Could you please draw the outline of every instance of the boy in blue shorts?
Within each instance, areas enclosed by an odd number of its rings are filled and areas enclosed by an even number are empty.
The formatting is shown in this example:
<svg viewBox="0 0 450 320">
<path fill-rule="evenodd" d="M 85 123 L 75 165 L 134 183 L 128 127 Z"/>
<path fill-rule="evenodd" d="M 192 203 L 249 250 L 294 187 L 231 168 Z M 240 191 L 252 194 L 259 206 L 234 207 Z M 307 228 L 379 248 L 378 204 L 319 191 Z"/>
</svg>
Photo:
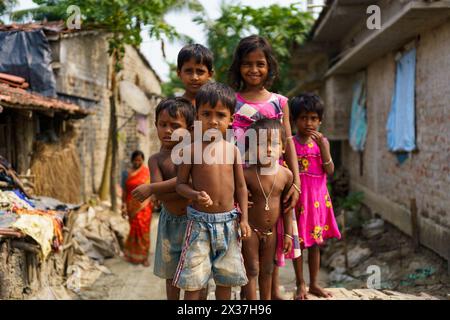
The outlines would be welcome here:
<svg viewBox="0 0 450 320">
<path fill-rule="evenodd" d="M 180 258 L 187 221 L 186 211 L 189 201 L 175 192 L 177 169 L 171 158 L 172 149 L 179 142 L 171 140 L 172 133 L 178 129 L 191 130 L 195 116 L 195 112 L 191 103 L 182 97 L 165 99 L 159 103 L 156 109 L 156 119 L 155 123 L 159 139 L 161 143 L 161 148 L 159 152 L 151 156 L 148 162 L 151 176 L 151 184 L 143 185 L 132 191 L 133 196 L 141 201 L 145 200 L 149 195 L 154 194 L 162 203 L 161 211 L 158 226 L 158 231 L 155 255 L 154 272 L 157 276 L 166 280 L 166 291 L 168 300 L 178 300 L 180 296 L 180 290 L 171 284 Z"/>
<path fill-rule="evenodd" d="M 229 300 L 231 296 L 231 287 L 244 285 L 248 282 L 241 252 L 241 237 L 248 237 L 251 232 L 247 217 L 248 203 L 248 196 L 243 171 L 240 153 L 236 146 L 224 139 L 227 129 L 231 123 L 235 105 L 235 95 L 232 89 L 222 83 L 207 83 L 199 90 L 196 96 L 197 119 L 201 122 L 203 135 L 209 134 L 212 138 L 196 141 L 184 150 L 189 154 L 189 160 L 182 163 L 178 169 L 176 190 L 179 194 L 193 202 L 187 209 L 188 223 L 182 253 L 173 282 L 175 286 L 185 290 L 185 299 L 199 299 L 201 290 L 206 286 L 211 273 L 216 284 L 216 299 L 221 300 Z M 239 214 L 235 206 L 235 194 L 241 211 L 239 223 Z M 194 160 L 200 153 L 202 157 L 200 163 Z"/>
</svg>

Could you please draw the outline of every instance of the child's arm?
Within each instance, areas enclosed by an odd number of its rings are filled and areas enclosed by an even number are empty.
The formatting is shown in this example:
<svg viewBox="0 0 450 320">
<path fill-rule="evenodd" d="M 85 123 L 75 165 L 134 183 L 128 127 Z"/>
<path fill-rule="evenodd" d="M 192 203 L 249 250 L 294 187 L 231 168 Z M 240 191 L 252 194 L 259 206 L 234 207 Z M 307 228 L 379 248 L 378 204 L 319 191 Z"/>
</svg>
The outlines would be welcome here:
<svg viewBox="0 0 450 320">
<path fill-rule="evenodd" d="M 178 168 L 177 177 L 177 181 L 176 190 L 178 194 L 186 198 L 197 202 L 202 205 L 208 206 L 213 204 L 213 203 L 209 195 L 204 191 L 197 191 L 193 189 L 189 183 L 189 179 L 191 171 L 192 164 L 186 164 L 182 163 Z"/>
<path fill-rule="evenodd" d="M 323 164 L 323 167 L 325 171 L 328 175 L 332 175 L 334 171 L 334 163 L 333 163 L 330 151 L 330 146 L 329 142 L 323 135 L 323 134 L 317 131 L 311 131 L 312 136 L 311 136 L 316 142 L 319 147 L 321 152 L 321 156 Z"/>
<path fill-rule="evenodd" d="M 300 183 L 298 163 L 294 143 L 292 139 L 292 132 L 290 124 L 289 114 L 289 110 L 287 106 L 286 107 L 287 111 L 283 115 L 283 125 L 285 129 L 286 135 L 288 138 L 286 142 L 286 162 L 289 168 L 292 172 L 294 176 L 293 185 L 295 186 L 290 186 L 286 195 L 284 196 L 283 203 L 285 207 L 285 212 L 290 212 L 296 205 L 299 198 Z"/>
<path fill-rule="evenodd" d="M 284 253 L 287 253 L 291 251 L 293 243 L 293 228 L 292 223 L 293 219 L 292 215 L 295 214 L 293 208 L 292 210 L 283 212 L 284 235 L 283 240 L 284 238 L 284 242 L 283 249 Z M 293 175 L 291 171 L 287 170 L 286 171 L 286 182 L 285 186 L 284 191 L 283 193 L 287 193 L 293 181 Z"/>
<path fill-rule="evenodd" d="M 235 187 L 235 192 L 241 213 L 240 226 L 242 237 L 249 237 L 251 233 L 251 229 L 248 223 L 248 193 L 243 170 L 242 165 L 238 160 L 241 156 L 239 151 L 237 147 L 234 147 L 235 155 L 233 167 Z"/>
<path fill-rule="evenodd" d="M 147 184 L 143 184 L 134 189 L 131 193 L 134 198 L 141 202 L 145 201 L 145 200 L 151 196 L 154 192 L 152 189 L 152 185 L 153 184 L 149 183 Z M 148 166 L 150 173 L 150 180 L 151 182 L 156 181 L 162 181 L 162 177 L 158 163 L 156 155 L 152 155 L 149 159 L 148 162 Z"/>
</svg>

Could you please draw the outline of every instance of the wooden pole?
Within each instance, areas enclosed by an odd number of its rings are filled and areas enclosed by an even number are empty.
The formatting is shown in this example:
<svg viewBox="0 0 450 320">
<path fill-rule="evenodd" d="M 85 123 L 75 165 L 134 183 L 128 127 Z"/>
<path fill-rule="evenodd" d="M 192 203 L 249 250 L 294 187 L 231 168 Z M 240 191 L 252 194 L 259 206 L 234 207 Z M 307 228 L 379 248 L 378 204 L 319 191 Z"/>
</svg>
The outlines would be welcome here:
<svg viewBox="0 0 450 320">
<path fill-rule="evenodd" d="M 410 199 L 411 222 L 412 230 L 412 238 L 413 242 L 414 252 L 418 252 L 420 245 L 420 233 L 418 221 L 416 200 L 417 199 L 414 198 Z"/>
<path fill-rule="evenodd" d="M 349 271 L 348 256 L 348 252 L 346 234 L 346 222 L 345 215 L 346 211 L 343 209 L 342 208 L 341 212 L 343 228 L 342 233 L 342 238 L 344 245 L 344 249 L 345 265 L 346 273 L 350 272 Z"/>
</svg>

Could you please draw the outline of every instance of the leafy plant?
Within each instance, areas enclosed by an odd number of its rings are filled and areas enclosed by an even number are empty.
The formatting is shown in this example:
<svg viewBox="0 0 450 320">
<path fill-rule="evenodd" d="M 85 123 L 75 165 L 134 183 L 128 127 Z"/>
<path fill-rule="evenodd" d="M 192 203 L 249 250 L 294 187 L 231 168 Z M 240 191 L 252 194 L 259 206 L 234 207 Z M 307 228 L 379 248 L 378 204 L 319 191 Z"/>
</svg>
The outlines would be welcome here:
<svg viewBox="0 0 450 320">
<path fill-rule="evenodd" d="M 184 86 L 182 82 L 179 78 L 177 74 L 177 68 L 176 64 L 170 63 L 169 64 L 169 81 L 164 82 L 162 85 L 162 91 L 163 95 L 168 97 L 172 97 L 177 95 L 177 93 L 181 93 L 184 92 Z"/>
<path fill-rule="evenodd" d="M 0 0 L 0 17 L 5 14 L 9 13 L 15 5 L 17 5 L 18 0 Z M 1 19 L 0 22 L 1 25 L 3 23 Z"/>
<path fill-rule="evenodd" d="M 353 211 L 358 209 L 360 206 L 364 198 L 364 193 L 362 192 L 351 192 L 345 197 L 339 197 L 336 199 L 338 207 L 345 210 L 349 211 Z"/>
</svg>

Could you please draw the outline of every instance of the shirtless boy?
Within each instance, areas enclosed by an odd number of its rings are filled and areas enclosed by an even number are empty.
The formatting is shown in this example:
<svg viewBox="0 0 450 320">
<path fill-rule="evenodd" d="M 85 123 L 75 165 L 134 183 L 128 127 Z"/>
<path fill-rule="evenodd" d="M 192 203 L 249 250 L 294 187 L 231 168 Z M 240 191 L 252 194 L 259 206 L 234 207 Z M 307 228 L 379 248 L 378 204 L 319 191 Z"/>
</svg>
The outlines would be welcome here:
<svg viewBox="0 0 450 320">
<path fill-rule="evenodd" d="M 248 196 L 239 151 L 234 145 L 224 139 L 227 129 L 231 123 L 233 113 L 235 105 L 235 96 L 232 89 L 222 83 L 208 83 L 203 86 L 196 95 L 197 119 L 201 122 L 203 134 L 207 131 L 215 137 L 208 141 L 195 141 L 186 149 L 190 156 L 190 162 L 179 165 L 177 179 L 177 192 L 194 203 L 187 208 L 188 223 L 183 251 L 174 280 L 174 285 L 185 290 L 185 299 L 199 299 L 201 289 L 206 286 L 211 273 L 216 283 L 216 300 L 229 300 L 231 296 L 231 287 L 245 285 L 247 281 L 241 250 L 240 232 L 244 238 L 250 236 L 251 231 L 248 224 L 247 215 Z M 235 192 L 237 202 L 241 210 L 240 223 L 238 223 L 239 214 L 235 206 Z M 194 161 L 197 152 L 201 153 L 201 162 Z M 204 152 L 213 149 L 209 154 L 212 159 L 205 159 Z M 192 180 L 192 185 L 188 184 L 190 176 Z"/>
<path fill-rule="evenodd" d="M 186 208 L 190 201 L 175 192 L 177 169 L 171 158 L 172 149 L 179 142 L 171 140 L 172 133 L 176 130 L 181 129 L 189 130 L 193 125 L 195 114 L 192 104 L 184 98 L 169 98 L 159 103 L 156 109 L 156 119 L 155 123 L 161 147 L 159 152 L 151 156 L 148 162 L 151 175 L 151 184 L 143 185 L 132 191 L 133 196 L 142 201 L 153 194 L 162 202 L 162 206 L 158 226 L 158 231 L 155 256 L 154 274 L 166 280 L 166 291 L 168 300 L 178 300 L 180 296 L 180 290 L 172 285 L 173 278 L 175 273 L 182 250 L 182 246 L 187 223 Z"/>
<path fill-rule="evenodd" d="M 252 196 L 253 205 L 249 210 L 249 224 L 253 232 L 250 237 L 243 241 L 243 253 L 246 270 L 249 283 L 243 288 L 246 299 L 251 300 L 257 299 L 256 293 L 257 279 L 259 280 L 260 300 L 271 300 L 272 275 L 273 271 L 277 239 L 276 230 L 276 223 L 282 211 L 282 197 L 287 193 L 293 182 L 293 175 L 290 170 L 280 165 L 278 161 L 282 153 L 286 138 L 283 126 L 278 120 L 270 119 L 262 119 L 257 121 L 249 129 L 256 130 L 257 144 L 257 150 L 252 150 L 256 155 L 257 164 L 247 166 L 244 170 L 244 174 L 248 189 Z M 290 252 L 292 245 L 292 216 L 284 213 L 284 253 Z"/>
</svg>

